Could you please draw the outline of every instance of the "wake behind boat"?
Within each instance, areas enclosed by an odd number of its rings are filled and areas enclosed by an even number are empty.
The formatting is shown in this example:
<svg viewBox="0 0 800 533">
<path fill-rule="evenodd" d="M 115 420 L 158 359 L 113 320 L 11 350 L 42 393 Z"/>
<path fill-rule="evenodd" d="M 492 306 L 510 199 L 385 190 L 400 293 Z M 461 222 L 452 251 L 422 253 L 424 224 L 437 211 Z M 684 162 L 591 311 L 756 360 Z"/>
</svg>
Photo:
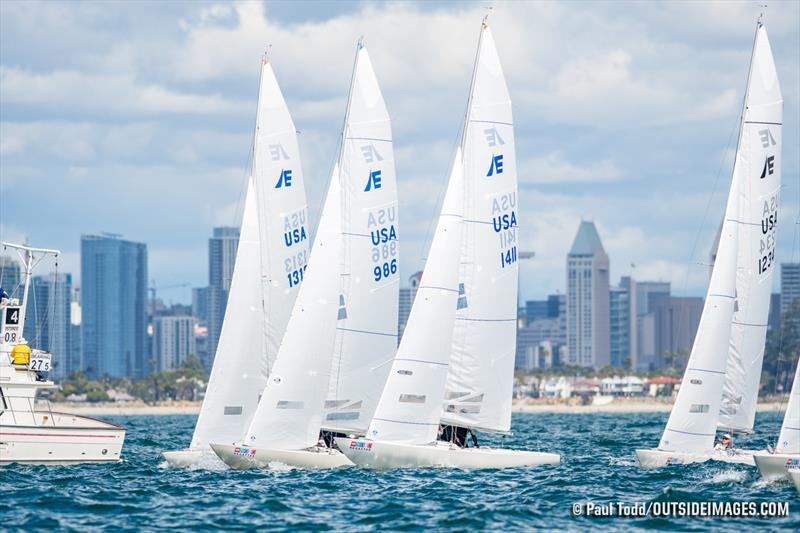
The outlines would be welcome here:
<svg viewBox="0 0 800 533">
<path fill-rule="evenodd" d="M 335 441 L 344 454 L 358 466 L 383 469 L 409 467 L 497 468 L 561 464 L 557 454 L 478 447 L 474 430 L 505 433 L 510 430 L 518 274 L 517 253 L 517 179 L 511 104 L 492 34 L 483 20 L 461 144 L 455 156 L 435 233 L 407 325 L 378 405 L 364 438 L 338 437 Z M 466 447 L 466 433 L 473 433 L 475 447 Z"/>
<path fill-rule="evenodd" d="M 26 314 L 28 292 L 33 268 L 45 255 L 58 255 L 59 251 L 33 248 L 4 242 L 3 247 L 15 249 L 20 253 L 25 274 L 22 299 L 0 297 L 0 466 L 12 463 L 57 465 L 81 463 L 107 463 L 120 461 L 126 430 L 117 425 L 90 417 L 52 411 L 48 405 L 42 406 L 36 399 L 38 391 L 57 387 L 46 376 L 52 365 L 52 354 L 39 350 L 32 350 L 22 336 Z"/>
</svg>

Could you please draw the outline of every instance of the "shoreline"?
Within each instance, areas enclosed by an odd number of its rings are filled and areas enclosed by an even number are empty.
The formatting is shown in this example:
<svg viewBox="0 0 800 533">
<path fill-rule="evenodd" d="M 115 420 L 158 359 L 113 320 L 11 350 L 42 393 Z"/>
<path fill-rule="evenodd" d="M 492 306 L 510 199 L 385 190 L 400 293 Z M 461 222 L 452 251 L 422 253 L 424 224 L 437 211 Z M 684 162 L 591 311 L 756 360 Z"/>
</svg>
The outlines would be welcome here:
<svg viewBox="0 0 800 533">
<path fill-rule="evenodd" d="M 672 402 L 650 401 L 634 401 L 623 399 L 601 404 L 575 405 L 566 402 L 560 403 L 541 402 L 522 400 L 515 400 L 512 407 L 512 413 L 549 414 L 640 413 L 669 413 L 672 407 Z M 148 416 L 193 415 L 199 414 L 202 402 L 172 402 L 156 405 L 149 405 L 139 402 L 122 404 L 54 403 L 50 406 L 53 411 L 89 416 Z M 787 407 L 785 402 L 758 403 L 757 412 L 782 412 Z"/>
</svg>

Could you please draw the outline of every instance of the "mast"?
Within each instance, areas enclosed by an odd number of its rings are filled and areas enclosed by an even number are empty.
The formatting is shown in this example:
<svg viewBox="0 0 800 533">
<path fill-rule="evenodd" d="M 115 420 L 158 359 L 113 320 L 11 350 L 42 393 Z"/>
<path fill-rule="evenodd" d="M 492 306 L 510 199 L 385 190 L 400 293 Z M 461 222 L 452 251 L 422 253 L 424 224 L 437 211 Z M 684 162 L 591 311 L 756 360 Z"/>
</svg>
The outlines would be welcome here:
<svg viewBox="0 0 800 533">
<path fill-rule="evenodd" d="M 30 246 L 5 242 L 1 242 L 4 248 L 11 248 L 16 250 L 24 267 L 24 286 L 20 309 L 19 331 L 21 337 L 24 330 L 24 324 L 26 316 L 28 293 L 33 270 L 46 256 L 52 255 L 56 258 L 61 253 L 59 250 L 29 247 Z M 37 259 L 37 254 L 41 254 Z"/>
</svg>

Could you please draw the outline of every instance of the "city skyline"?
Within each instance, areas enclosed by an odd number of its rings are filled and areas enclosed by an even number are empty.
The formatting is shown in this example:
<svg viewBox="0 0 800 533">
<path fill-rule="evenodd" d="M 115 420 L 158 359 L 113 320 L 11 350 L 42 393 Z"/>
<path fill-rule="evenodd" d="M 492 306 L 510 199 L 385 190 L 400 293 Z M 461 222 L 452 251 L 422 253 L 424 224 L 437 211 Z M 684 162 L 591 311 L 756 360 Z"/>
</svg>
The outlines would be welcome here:
<svg viewBox="0 0 800 533">
<path fill-rule="evenodd" d="M 0 165 L 0 238 L 62 249 L 61 271 L 72 271 L 79 286 L 78 234 L 108 230 L 149 245 L 151 279 L 164 286 L 188 281 L 194 288 L 205 285 L 205 241 L 213 226 L 237 226 L 254 114 L 258 61 L 266 43 L 299 130 L 313 229 L 339 130 L 356 36 L 365 34 L 394 120 L 400 201 L 401 280 L 421 268 L 464 103 L 478 24 L 486 10 L 479 4 L 404 3 L 379 5 L 307 3 L 296 9 L 281 4 L 173 3 L 156 13 L 129 3 L 108 11 L 100 4 L 20 4 L 0 3 L 0 102 L 2 138 Z M 609 277 L 670 281 L 674 294 L 702 296 L 707 278 L 707 257 L 720 220 L 758 6 L 745 4 L 632 4 L 623 6 L 497 3 L 490 17 L 504 55 L 515 112 L 520 173 L 520 247 L 537 255 L 521 265 L 521 297 L 528 300 L 566 289 L 560 267 L 570 243 L 563 236 L 584 219 L 595 221 L 615 262 Z M 766 15 L 786 103 L 787 127 L 799 111 L 798 4 L 771 5 Z M 800 165 L 796 127 L 785 128 L 782 224 L 778 232 L 778 262 L 791 261 L 792 223 L 797 218 Z M 532 41 L 520 38 L 533 21 L 546 30 Z M 187 288 L 163 296 L 187 304 L 192 294 Z M 400 29 L 407 24 L 422 29 L 413 39 Z M 293 46 L 302 35 L 315 35 L 301 47 Z M 27 198 L 35 198 L 39 209 L 27 209 Z"/>
</svg>

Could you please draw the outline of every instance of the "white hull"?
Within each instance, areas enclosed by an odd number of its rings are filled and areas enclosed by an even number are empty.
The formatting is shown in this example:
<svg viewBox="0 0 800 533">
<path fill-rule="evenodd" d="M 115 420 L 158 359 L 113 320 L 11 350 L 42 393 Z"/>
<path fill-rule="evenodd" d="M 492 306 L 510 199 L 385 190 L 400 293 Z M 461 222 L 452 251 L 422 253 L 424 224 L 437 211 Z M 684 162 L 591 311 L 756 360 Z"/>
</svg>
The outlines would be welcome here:
<svg viewBox="0 0 800 533">
<path fill-rule="evenodd" d="M 789 478 L 789 468 L 800 468 L 800 456 L 788 454 L 772 454 L 766 451 L 760 451 L 754 454 L 755 464 L 763 478 L 773 478 L 784 477 Z"/>
<path fill-rule="evenodd" d="M 800 469 L 792 469 L 788 471 L 789 476 L 799 494 L 800 492 Z"/>
<path fill-rule="evenodd" d="M 82 463 L 107 463 L 119 461 L 125 435 L 125 429 L 110 423 L 83 416 L 49 412 L 45 414 L 36 412 L 37 425 L 22 425 L 8 424 L 6 418 L 0 418 L 0 465 L 15 463 L 28 464 L 51 464 L 56 465 Z"/>
<path fill-rule="evenodd" d="M 503 449 L 481 448 L 462 448 L 446 443 L 438 443 L 426 445 L 415 445 L 347 438 L 336 438 L 337 445 L 352 462 L 359 466 L 378 469 L 425 467 L 442 467 L 471 469 L 524 467 L 544 465 L 559 466 L 561 457 L 557 454 Z"/>
<path fill-rule="evenodd" d="M 635 454 L 641 468 L 646 469 L 661 468 L 666 466 L 681 465 L 705 462 L 711 460 L 736 464 L 742 464 L 754 466 L 753 455 L 755 452 L 747 450 L 736 450 L 731 453 L 723 451 L 714 450 L 703 453 L 696 453 L 673 451 L 667 451 L 655 449 L 636 449 Z"/>
<path fill-rule="evenodd" d="M 241 470 L 253 468 L 267 468 L 273 463 L 278 463 L 300 468 L 311 469 L 325 469 L 353 465 L 341 451 L 318 447 L 301 450 L 283 450 L 230 445 L 226 444 L 210 444 L 213 450 L 225 464 L 234 469 Z"/>
</svg>

